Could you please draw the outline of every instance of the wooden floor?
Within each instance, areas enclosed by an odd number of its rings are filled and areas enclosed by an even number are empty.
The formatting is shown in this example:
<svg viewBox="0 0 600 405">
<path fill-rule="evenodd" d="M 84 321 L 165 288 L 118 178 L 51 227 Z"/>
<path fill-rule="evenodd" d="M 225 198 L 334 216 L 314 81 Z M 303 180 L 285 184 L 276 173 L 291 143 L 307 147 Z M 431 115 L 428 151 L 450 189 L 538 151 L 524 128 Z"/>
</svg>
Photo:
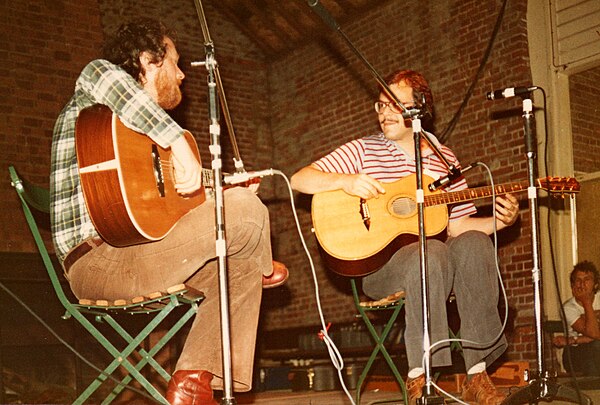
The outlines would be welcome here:
<svg viewBox="0 0 600 405">
<path fill-rule="evenodd" d="M 287 390 L 256 393 L 236 394 L 235 399 L 237 404 L 261 404 L 310 405 L 350 405 L 354 403 L 347 397 L 343 391 L 325 391 L 321 392 L 307 391 L 295 392 Z M 377 390 L 363 392 L 360 403 L 362 405 L 386 405 L 403 404 L 402 398 L 399 392 Z M 581 392 L 589 397 L 594 405 L 600 405 L 600 379 L 582 380 L 580 384 Z M 557 405 L 573 403 L 551 397 L 552 401 L 544 401 L 541 403 L 551 403 Z M 559 379 L 558 384 L 562 386 L 569 383 Z M 457 403 L 450 399 L 446 399 L 446 404 Z M 350 393 L 354 396 L 354 390 Z"/>
<path fill-rule="evenodd" d="M 244 394 L 235 397 L 237 404 L 261 404 L 310 405 L 341 405 L 352 404 L 351 400 L 341 391 L 335 391 L 313 392 L 309 391 L 303 392 L 281 391 L 276 391 L 253 394 Z M 403 404 L 402 395 L 397 392 L 388 392 L 381 391 L 377 392 L 365 392 L 361 398 L 361 404 Z M 355 395 L 352 390 L 351 395 Z"/>
</svg>

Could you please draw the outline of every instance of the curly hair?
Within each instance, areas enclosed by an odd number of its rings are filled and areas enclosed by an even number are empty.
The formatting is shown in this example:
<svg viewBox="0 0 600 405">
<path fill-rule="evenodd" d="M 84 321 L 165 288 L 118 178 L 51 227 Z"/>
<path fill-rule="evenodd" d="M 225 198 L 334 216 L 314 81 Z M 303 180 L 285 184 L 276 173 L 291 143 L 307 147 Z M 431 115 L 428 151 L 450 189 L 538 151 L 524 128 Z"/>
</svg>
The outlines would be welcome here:
<svg viewBox="0 0 600 405">
<path fill-rule="evenodd" d="M 426 115 L 423 119 L 423 127 L 432 131 L 434 118 L 434 104 L 433 95 L 428 83 L 424 76 L 420 73 L 416 71 L 407 69 L 401 69 L 392 73 L 385 78 L 385 82 L 389 85 L 398 84 L 403 81 L 413 89 L 413 93 L 421 93 L 425 98 L 426 110 Z"/>
<path fill-rule="evenodd" d="M 397 70 L 385 78 L 386 83 L 389 85 L 398 84 L 403 81 L 416 91 L 424 95 L 426 103 L 431 108 L 433 108 L 433 96 L 430 88 L 424 76 L 420 73 L 413 70 Z"/>
<path fill-rule="evenodd" d="M 588 261 L 583 261 L 576 264 L 570 274 L 570 282 L 572 286 L 575 282 L 576 278 L 576 272 L 591 273 L 594 278 L 594 292 L 597 292 L 600 287 L 600 274 L 595 266 L 592 262 Z"/>
<path fill-rule="evenodd" d="M 166 54 L 166 46 L 163 38 L 168 37 L 175 42 L 175 32 L 169 29 L 161 22 L 157 20 L 149 18 L 141 18 L 121 25 L 114 35 L 106 43 L 103 51 L 105 59 L 121 67 L 126 71 L 134 78 L 139 81 L 141 76 L 145 73 L 140 61 L 140 56 L 142 52 L 147 52 L 152 58 L 151 63 L 160 63 L 164 58 Z"/>
</svg>

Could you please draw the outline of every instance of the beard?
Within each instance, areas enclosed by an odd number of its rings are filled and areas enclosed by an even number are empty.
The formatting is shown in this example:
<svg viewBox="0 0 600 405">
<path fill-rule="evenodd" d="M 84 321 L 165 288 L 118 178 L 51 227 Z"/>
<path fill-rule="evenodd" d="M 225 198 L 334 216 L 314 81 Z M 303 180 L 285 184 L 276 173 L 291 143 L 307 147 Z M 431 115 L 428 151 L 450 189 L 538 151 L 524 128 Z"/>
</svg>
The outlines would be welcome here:
<svg viewBox="0 0 600 405">
<path fill-rule="evenodd" d="M 169 80 L 165 74 L 161 73 L 157 76 L 156 83 L 156 88 L 158 97 L 157 102 L 163 109 L 168 110 L 172 110 L 180 104 L 182 100 L 182 94 L 179 85 L 182 83 L 178 80 Z"/>
</svg>

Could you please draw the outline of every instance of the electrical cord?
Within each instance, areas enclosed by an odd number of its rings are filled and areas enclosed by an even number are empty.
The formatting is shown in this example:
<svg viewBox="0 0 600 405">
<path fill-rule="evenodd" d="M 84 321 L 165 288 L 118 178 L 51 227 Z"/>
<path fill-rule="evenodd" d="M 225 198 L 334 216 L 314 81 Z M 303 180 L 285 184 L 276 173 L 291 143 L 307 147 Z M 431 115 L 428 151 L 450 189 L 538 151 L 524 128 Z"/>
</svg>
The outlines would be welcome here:
<svg viewBox="0 0 600 405">
<path fill-rule="evenodd" d="M 500 270 L 498 254 L 498 241 L 496 223 L 496 212 L 494 208 L 492 216 L 493 220 L 493 241 L 495 253 L 494 257 L 497 275 L 504 302 L 504 319 L 502 323 L 502 326 L 498 334 L 487 342 L 476 342 L 468 339 L 456 338 L 443 339 L 432 344 L 431 344 L 429 348 L 424 348 L 426 353 L 438 346 L 447 343 L 457 342 L 462 343 L 468 343 L 473 346 L 483 348 L 492 345 L 501 337 L 505 330 L 508 319 L 508 300 L 505 287 L 502 278 Z M 485 164 L 481 162 L 472 163 L 472 166 L 483 166 L 486 170 L 490 181 L 492 192 L 492 201 L 495 205 L 496 195 L 494 180 L 490 168 Z M 464 405 L 468 405 L 469 404 L 455 397 L 441 388 L 433 381 L 430 383 L 440 392 L 452 399 Z M 423 361 L 423 369 L 424 367 L 424 359 Z"/>
<path fill-rule="evenodd" d="M 4 283 L 0 282 L 0 289 L 4 290 L 4 291 L 27 311 L 31 315 L 39 322 L 62 344 L 77 357 L 90 367 L 104 376 L 110 379 L 118 384 L 118 386 L 123 386 L 124 388 L 134 392 L 157 403 L 161 403 L 145 392 L 122 382 L 111 375 L 105 372 L 96 366 L 65 340 L 34 311 L 11 290 L 7 287 Z"/>
<path fill-rule="evenodd" d="M 552 267 L 553 282 L 558 302 L 559 314 L 564 336 L 566 336 L 568 345 L 569 330 L 564 309 L 564 304 L 561 299 L 561 292 L 554 248 L 554 244 L 552 235 L 551 220 L 551 205 L 549 201 L 547 213 L 548 233 L 550 256 Z M 544 176 L 548 176 L 548 151 L 549 143 L 548 141 L 549 135 L 547 113 L 547 96 L 544 88 L 537 87 L 542 92 L 543 106 L 542 110 L 544 130 L 545 135 L 544 140 L 544 158 L 543 162 Z M 574 388 L 578 396 L 579 402 L 582 403 L 582 395 L 574 369 L 570 350 L 567 350 L 566 356 L 570 371 L 572 372 L 568 372 Z M 574 204 L 571 204 L 571 209 L 575 209 Z"/>
<path fill-rule="evenodd" d="M 273 174 L 280 175 L 285 181 L 288 189 L 292 211 L 299 237 L 304 250 L 308 259 L 313 279 L 316 303 L 318 313 L 322 328 L 318 335 L 322 339 L 326 346 L 332 363 L 338 373 L 338 377 L 342 388 L 344 392 L 349 399 L 352 405 L 356 403 L 347 388 L 344 381 L 342 372 L 344 367 L 344 360 L 339 350 L 331 338 L 328 333 L 328 328 L 325 321 L 321 304 L 318 280 L 313 260 L 303 235 L 301 226 L 298 217 L 294 201 L 293 192 L 290 181 L 283 172 L 276 170 L 272 170 Z"/>
<path fill-rule="evenodd" d="M 504 17 L 506 7 L 508 0 L 504 0 L 498 15 L 487 47 L 482 58 L 480 65 L 472 82 L 468 89 L 462 102 L 458 109 L 446 128 L 442 132 L 438 139 L 443 143 L 446 143 L 461 117 L 464 110 L 473 93 L 475 87 L 482 75 L 486 64 L 489 59 L 491 52 Z"/>
</svg>

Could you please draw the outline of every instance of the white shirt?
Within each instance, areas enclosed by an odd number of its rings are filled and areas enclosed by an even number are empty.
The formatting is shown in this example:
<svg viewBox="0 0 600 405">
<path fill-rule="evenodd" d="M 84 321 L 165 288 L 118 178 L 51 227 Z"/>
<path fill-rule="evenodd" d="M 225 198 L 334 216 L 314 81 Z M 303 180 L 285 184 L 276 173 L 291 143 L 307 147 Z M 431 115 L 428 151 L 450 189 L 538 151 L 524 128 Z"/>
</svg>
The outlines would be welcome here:
<svg viewBox="0 0 600 405">
<path fill-rule="evenodd" d="M 572 297 L 564 303 L 564 308 L 566 320 L 569 328 L 569 336 L 582 336 L 571 327 L 585 312 L 583 307 L 578 303 L 574 297 Z M 595 294 L 593 305 L 594 311 L 600 311 L 600 291 Z"/>
</svg>

